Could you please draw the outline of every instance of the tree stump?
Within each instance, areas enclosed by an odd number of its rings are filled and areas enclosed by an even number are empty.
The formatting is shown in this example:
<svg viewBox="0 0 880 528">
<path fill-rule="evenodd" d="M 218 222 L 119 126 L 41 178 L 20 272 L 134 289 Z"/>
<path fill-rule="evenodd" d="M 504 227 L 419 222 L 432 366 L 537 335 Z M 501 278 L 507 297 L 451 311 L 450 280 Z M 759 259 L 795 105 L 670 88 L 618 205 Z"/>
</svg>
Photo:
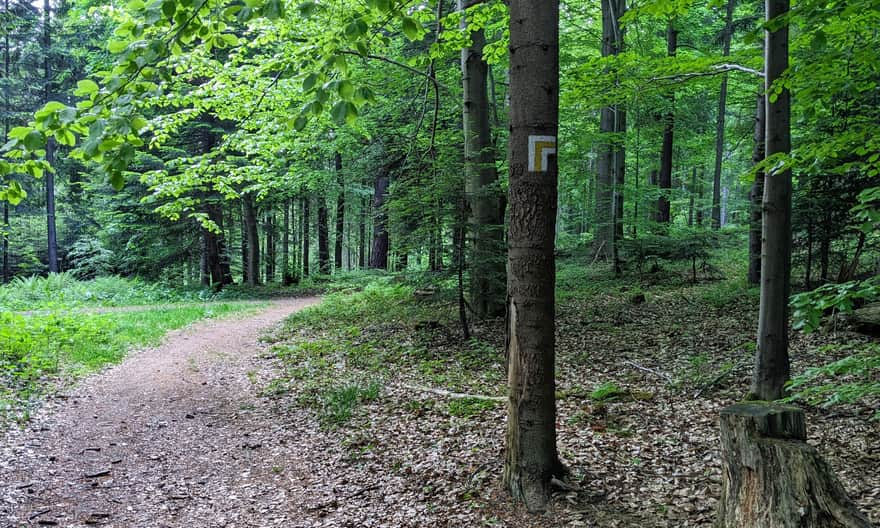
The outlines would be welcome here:
<svg viewBox="0 0 880 528">
<path fill-rule="evenodd" d="M 871 524 L 865 516 L 857 510 L 831 468 L 821 457 L 816 449 L 805 442 L 806 432 L 804 412 L 796 407 L 756 402 L 735 404 L 722 410 L 720 419 L 721 431 L 723 478 L 722 493 L 715 528 L 870 528 Z"/>
</svg>

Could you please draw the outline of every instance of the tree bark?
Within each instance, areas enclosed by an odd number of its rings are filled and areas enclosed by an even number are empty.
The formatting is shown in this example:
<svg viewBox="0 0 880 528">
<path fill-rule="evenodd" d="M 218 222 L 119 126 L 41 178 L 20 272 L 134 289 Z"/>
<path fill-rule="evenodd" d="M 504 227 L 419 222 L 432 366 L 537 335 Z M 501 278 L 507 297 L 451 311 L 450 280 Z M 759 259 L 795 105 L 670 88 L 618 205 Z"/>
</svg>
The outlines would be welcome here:
<svg viewBox="0 0 880 528">
<path fill-rule="evenodd" d="M 241 199 L 242 206 L 239 212 L 240 216 L 241 244 L 242 279 L 242 284 L 251 284 L 249 277 L 248 266 L 248 257 L 249 253 L 248 244 L 248 231 L 245 210 L 246 208 L 244 195 Z"/>
<path fill-rule="evenodd" d="M 726 108 L 728 89 L 728 74 L 723 72 L 720 90 L 716 126 L 715 161 L 713 182 L 712 227 L 718 230 L 721 226 L 721 182 L 724 147 Z M 722 57 L 729 57 L 732 32 L 733 13 L 735 6 L 735 0 L 728 0 L 726 9 L 725 24 L 721 37 L 722 43 Z"/>
<path fill-rule="evenodd" d="M 247 284 L 254 287 L 260 283 L 260 249 L 256 207 L 252 196 L 246 194 L 242 196 L 247 243 Z"/>
<path fill-rule="evenodd" d="M 328 213 L 325 196 L 320 196 L 318 204 L 318 250 L 319 272 L 324 275 L 329 275 L 331 272 L 331 265 L 329 249 L 329 236 Z"/>
<path fill-rule="evenodd" d="M 367 203 L 367 199 L 361 199 L 361 207 L 359 223 L 359 236 L 358 259 L 358 265 L 360 269 L 366 269 L 368 264 L 366 260 L 366 248 L 367 242 L 366 237 Z"/>
<path fill-rule="evenodd" d="M 503 215 L 496 167 L 494 146 L 491 135 L 488 90 L 488 66 L 483 57 L 485 38 L 483 29 L 470 32 L 471 45 L 461 51 L 461 63 L 463 90 L 463 117 L 465 172 L 465 191 L 469 201 L 468 220 L 472 242 L 472 250 L 470 260 L 470 307 L 477 318 L 495 317 L 504 313 L 504 276 Z M 461 23 L 464 29 L 468 25 L 464 16 Z M 459 0 L 459 10 L 463 10 L 463 1 Z"/>
<path fill-rule="evenodd" d="M 282 241 L 282 261 L 281 265 L 282 279 L 282 284 L 286 286 L 292 283 L 291 269 L 289 256 L 290 242 L 290 201 L 285 199 L 282 203 L 283 210 Z"/>
<path fill-rule="evenodd" d="M 372 203 L 373 217 L 373 239 L 369 264 L 369 269 L 388 269 L 389 235 L 386 227 L 387 219 L 387 214 L 384 209 L 384 206 L 390 181 L 389 172 L 388 167 L 383 167 L 375 180 L 374 189 L 374 194 Z"/>
<path fill-rule="evenodd" d="M 302 250 L 303 272 L 303 277 L 309 276 L 310 272 L 310 226 L 309 224 L 311 220 L 310 209 L 310 199 L 308 196 L 304 196 L 302 200 Z"/>
<path fill-rule="evenodd" d="M 616 264 L 617 260 L 616 256 L 617 241 L 623 237 L 622 228 L 623 191 L 625 167 L 625 151 L 623 134 L 626 130 L 626 114 L 622 105 L 613 105 L 600 109 L 600 133 L 603 138 L 600 148 L 595 194 L 596 202 L 594 254 L 601 258 L 611 258 Z M 624 43 L 623 30 L 619 22 L 627 7 L 622 0 L 601 0 L 602 18 L 602 45 L 601 52 L 603 57 L 615 56 L 623 51 Z"/>
<path fill-rule="evenodd" d="M 345 205 L 345 184 L 342 169 L 342 158 L 340 153 L 336 151 L 334 162 L 337 181 L 338 191 L 336 206 L 334 262 L 336 270 L 341 271 L 343 267 L 343 253 Z"/>
<path fill-rule="evenodd" d="M 527 0 L 510 0 L 510 105 L 509 176 L 508 285 L 506 343 L 509 389 L 505 463 L 503 481 L 513 498 L 532 511 L 544 511 L 550 498 L 552 478 L 563 476 L 564 469 L 559 459 L 556 445 L 555 362 L 555 266 L 554 243 L 557 203 L 557 182 L 556 139 L 558 128 L 559 68 L 559 0 L 538 3 Z"/>
<path fill-rule="evenodd" d="M 750 218 L 748 283 L 756 285 L 760 283 L 762 220 L 762 204 L 765 176 L 763 171 L 757 171 L 750 192 Z M 757 164 L 763 161 L 765 148 L 765 124 L 766 119 L 765 96 L 761 92 L 757 98 L 754 139 L 753 162 Z"/>
<path fill-rule="evenodd" d="M 663 118 L 664 123 L 659 176 L 659 185 L 662 194 L 658 200 L 657 211 L 657 222 L 662 223 L 670 223 L 671 217 L 669 193 L 672 187 L 672 165 L 675 117 L 674 110 L 675 96 L 673 92 L 669 95 L 670 109 Z M 678 33 L 671 20 L 667 27 L 667 53 L 669 57 L 675 57 L 677 52 L 677 41 Z"/>
<path fill-rule="evenodd" d="M 871 524 L 847 496 L 845 490 L 828 464 L 824 461 L 815 448 L 806 443 L 806 428 L 803 411 L 795 407 L 752 403 L 740 403 L 726 408 L 720 413 L 723 474 L 722 492 L 715 528 L 870 528 Z"/>
<path fill-rule="evenodd" d="M 689 188 L 688 225 L 691 228 L 694 224 L 695 202 L 695 197 L 697 182 L 697 168 L 693 166 L 691 180 Z"/>
<path fill-rule="evenodd" d="M 776 170 L 766 174 L 763 201 L 761 284 L 756 358 L 750 393 L 750 399 L 773 400 L 781 398 L 790 373 L 788 349 L 788 307 L 790 288 L 792 178 L 790 170 Z M 790 91 L 783 87 L 775 100 L 768 99 L 766 106 L 766 156 L 787 155 L 790 151 Z M 770 93 L 774 82 L 779 79 L 788 67 L 788 24 L 784 23 L 774 31 L 767 31 L 765 49 L 766 93 Z M 766 16 L 768 21 L 787 15 L 789 8 L 789 0 L 766 0 Z"/>
<path fill-rule="evenodd" d="M 45 171 L 45 177 L 47 232 L 48 266 L 49 273 L 55 273 L 59 272 L 56 223 L 55 190 L 55 174 L 51 171 Z M 52 78 L 50 54 L 51 48 L 51 6 L 49 0 L 44 0 L 43 9 L 43 16 L 44 88 L 44 102 L 49 102 L 52 94 L 51 89 Z M 55 139 L 50 137 L 47 142 L 45 159 L 49 164 L 54 166 L 55 150 Z"/>
</svg>

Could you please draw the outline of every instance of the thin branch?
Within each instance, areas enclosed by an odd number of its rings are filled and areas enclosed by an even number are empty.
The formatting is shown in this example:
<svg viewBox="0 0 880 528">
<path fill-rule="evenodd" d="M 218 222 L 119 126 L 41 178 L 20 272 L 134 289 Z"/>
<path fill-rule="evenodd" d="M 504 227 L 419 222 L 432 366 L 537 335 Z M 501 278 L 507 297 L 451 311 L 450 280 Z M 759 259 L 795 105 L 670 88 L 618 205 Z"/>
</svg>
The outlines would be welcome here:
<svg viewBox="0 0 880 528">
<path fill-rule="evenodd" d="M 509 399 L 507 397 L 493 396 L 475 394 L 461 393 L 427 387 L 405 384 L 400 384 L 399 387 L 420 392 L 427 392 L 454 399 L 477 399 L 491 401 L 505 402 Z"/>
<path fill-rule="evenodd" d="M 371 54 L 365 56 L 355 51 L 347 50 L 343 50 L 339 53 L 360 57 L 366 59 L 378 60 L 384 62 L 395 65 L 415 74 L 419 75 L 428 79 L 433 83 L 436 89 L 442 88 L 447 91 L 447 88 L 441 84 L 434 78 L 427 73 L 419 70 L 408 65 L 386 57 Z"/>
<path fill-rule="evenodd" d="M 674 81 L 679 82 L 690 78 L 712 76 L 734 71 L 739 72 L 746 73 L 764 78 L 764 72 L 736 64 L 718 64 L 712 66 L 712 71 L 683 73 L 675 75 L 656 77 L 650 79 L 651 82 L 660 81 Z"/>
</svg>

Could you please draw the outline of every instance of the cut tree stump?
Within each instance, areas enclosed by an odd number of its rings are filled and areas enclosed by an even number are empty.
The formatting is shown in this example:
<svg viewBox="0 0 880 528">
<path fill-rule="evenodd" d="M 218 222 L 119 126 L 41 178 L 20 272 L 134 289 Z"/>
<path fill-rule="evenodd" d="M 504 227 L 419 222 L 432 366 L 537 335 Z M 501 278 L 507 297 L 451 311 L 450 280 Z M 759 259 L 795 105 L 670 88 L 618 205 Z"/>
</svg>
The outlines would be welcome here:
<svg viewBox="0 0 880 528">
<path fill-rule="evenodd" d="M 721 430 L 723 486 L 715 528 L 871 528 L 871 524 L 848 497 L 843 487 L 830 467 L 821 457 L 816 449 L 805 442 L 806 434 L 804 412 L 796 407 L 755 402 L 735 404 L 722 410 L 720 420 Z"/>
</svg>

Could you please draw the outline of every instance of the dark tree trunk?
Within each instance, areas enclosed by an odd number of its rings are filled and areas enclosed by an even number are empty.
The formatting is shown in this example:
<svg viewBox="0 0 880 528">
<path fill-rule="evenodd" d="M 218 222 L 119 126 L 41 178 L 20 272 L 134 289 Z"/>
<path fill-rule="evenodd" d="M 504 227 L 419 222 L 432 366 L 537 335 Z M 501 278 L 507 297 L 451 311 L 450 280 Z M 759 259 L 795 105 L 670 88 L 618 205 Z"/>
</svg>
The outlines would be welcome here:
<svg viewBox="0 0 880 528">
<path fill-rule="evenodd" d="M 712 213 L 712 227 L 717 230 L 721 225 L 721 186 L 722 164 L 724 149 L 725 125 L 727 97 L 728 91 L 728 75 L 723 73 L 720 88 L 716 126 L 715 163 L 714 167 Z M 722 43 L 722 56 L 729 57 L 732 31 L 733 14 L 736 0 L 728 0 L 726 9 L 725 24 L 721 37 Z"/>
<path fill-rule="evenodd" d="M 367 266 L 366 255 L 366 248 L 367 244 L 366 235 L 367 211 L 368 206 L 367 203 L 367 199 L 361 199 L 361 206 L 359 222 L 359 236 L 358 259 L 358 267 L 365 270 Z"/>
<path fill-rule="evenodd" d="M 258 226 L 256 207 L 253 196 L 243 194 L 242 199 L 247 242 L 247 285 L 254 286 L 260 284 L 260 248 Z"/>
<path fill-rule="evenodd" d="M 292 283 L 291 269 L 289 256 L 290 244 L 290 200 L 285 200 L 282 204 L 283 209 L 282 242 L 282 261 L 281 266 L 282 280 L 282 284 L 286 286 Z"/>
<path fill-rule="evenodd" d="M 617 241 L 623 238 L 623 227 L 622 218 L 625 159 L 624 139 L 622 135 L 626 129 L 626 118 L 623 106 L 614 105 L 600 109 L 600 132 L 603 136 L 599 155 L 595 194 L 596 198 L 594 253 L 599 258 L 611 258 L 616 266 L 617 260 Z M 619 22 L 627 7 L 622 0 L 601 0 L 602 18 L 602 45 L 601 52 L 603 57 L 615 56 L 623 51 L 624 43 L 623 30 Z"/>
<path fill-rule="evenodd" d="M 223 231 L 223 214 L 222 207 L 219 203 L 212 201 L 206 204 L 205 211 L 208 217 L 217 227 L 219 231 L 215 232 L 202 227 L 203 250 L 204 263 L 203 267 L 204 275 L 202 285 L 211 285 L 218 290 L 224 286 L 232 283 L 231 271 L 226 253 L 226 246 Z"/>
<path fill-rule="evenodd" d="M 331 265 L 329 249 L 329 236 L 328 213 L 325 196 L 320 196 L 318 206 L 318 249 L 319 271 L 322 274 L 327 275 L 331 273 Z"/>
<path fill-rule="evenodd" d="M 766 174 L 763 203 L 761 286 L 756 360 L 750 392 L 751 399 L 774 400 L 781 398 L 790 373 L 788 346 L 788 307 L 790 288 L 792 175 L 790 170 L 770 172 Z M 790 91 L 783 87 L 775 100 L 766 102 L 766 155 L 788 154 L 790 150 Z M 788 69 L 788 25 L 786 21 L 773 31 L 766 31 L 765 57 L 766 93 L 770 93 L 772 84 Z M 789 0 L 766 0 L 766 16 L 768 21 L 787 16 L 789 9 Z"/>
<path fill-rule="evenodd" d="M 335 243 L 334 262 L 336 270 L 342 270 L 343 264 L 343 247 L 345 223 L 344 224 L 345 210 L 345 184 L 342 169 L 342 158 L 340 153 L 336 151 L 335 158 L 335 170 L 337 179 L 338 193 L 336 207 L 335 238 Z"/>
<path fill-rule="evenodd" d="M 748 282 L 752 284 L 760 284 L 761 257 L 762 213 L 762 205 L 765 175 L 763 171 L 757 171 L 750 192 L 750 208 L 749 255 Z M 762 92 L 757 99 L 753 157 L 753 162 L 757 164 L 763 161 L 765 148 L 765 131 L 766 121 L 765 97 Z"/>
<path fill-rule="evenodd" d="M 806 443 L 806 426 L 803 411 L 795 407 L 769 404 L 741 403 L 725 408 L 720 414 L 723 475 L 722 491 L 715 528 L 871 528 L 871 524 L 848 497 L 845 490 L 831 468 L 814 447 Z"/>
<path fill-rule="evenodd" d="M 804 288 L 807 290 L 812 290 L 811 281 L 813 262 L 813 252 L 814 224 L 812 216 L 808 216 L 807 222 L 807 251 L 805 267 L 805 273 Z"/>
<path fill-rule="evenodd" d="M 691 180 L 689 188 L 689 197 L 688 220 L 688 226 L 691 227 L 694 225 L 695 201 L 695 197 L 697 182 L 697 168 L 693 166 Z"/>
<path fill-rule="evenodd" d="M 820 279 L 823 284 L 828 282 L 830 261 L 831 230 L 830 225 L 830 214 L 826 211 L 825 216 L 824 214 L 825 221 L 823 225 L 820 229 L 821 236 L 820 241 L 819 255 L 820 265 Z"/>
<path fill-rule="evenodd" d="M 2 274 L 3 284 L 8 283 L 11 279 L 11 275 L 9 253 L 9 201 L 3 201 L 3 223 L 0 227 L 0 236 L 2 236 L 2 248 L 3 252 L 2 269 Z M 7 26 L 4 32 L 4 70 L 6 82 L 10 82 L 10 43 L 9 38 L 10 32 Z M 10 88 L 3 90 L 4 96 L 4 108 L 6 114 L 4 120 L 4 144 L 9 138 L 9 117 L 11 112 L 10 97 Z M 9 6 L 9 0 L 4 0 L 4 14 L 8 23 L 10 11 Z"/>
<path fill-rule="evenodd" d="M 705 168 L 701 168 L 700 175 L 697 184 L 697 189 L 696 218 L 696 225 L 702 227 L 703 223 L 704 215 L 703 202 L 704 188 Z"/>
<path fill-rule="evenodd" d="M 240 212 L 241 247 L 242 277 L 242 284 L 251 284 L 249 277 L 250 277 L 248 270 L 248 257 L 249 253 L 248 244 L 248 229 L 245 212 L 246 208 L 245 203 L 245 198 L 243 195 L 241 199 L 242 206 Z"/>
<path fill-rule="evenodd" d="M 672 187 L 672 166 L 674 131 L 675 116 L 674 112 L 675 96 L 673 92 L 669 95 L 670 105 L 670 110 L 663 118 L 664 126 L 662 142 L 659 177 L 659 184 L 662 195 L 658 200 L 657 209 L 657 221 L 662 224 L 671 222 L 670 200 L 669 193 Z M 676 56 L 678 32 L 675 28 L 671 20 L 667 28 L 667 53 L 670 58 Z"/>
<path fill-rule="evenodd" d="M 266 249 L 266 282 L 274 282 L 276 275 L 277 249 L 276 246 L 276 224 L 274 212 L 267 212 L 265 227 Z"/>
<path fill-rule="evenodd" d="M 4 200 L 3 207 L 3 222 L 1 227 L 0 225 L 0 236 L 2 236 L 2 248 L 3 252 L 2 269 L 2 278 L 4 284 L 9 282 L 11 278 L 10 268 L 9 249 L 9 202 Z"/>
<path fill-rule="evenodd" d="M 648 184 L 652 188 L 658 186 L 658 172 L 656 169 L 652 169 L 649 174 Z M 648 212 L 648 218 L 653 221 L 657 222 L 659 218 L 658 208 L 656 204 L 652 204 Z"/>
<path fill-rule="evenodd" d="M 388 169 L 383 168 L 375 180 L 374 189 L 374 194 L 372 203 L 373 219 L 373 240 L 371 248 L 369 267 L 371 269 L 388 269 L 389 234 L 386 227 L 387 217 L 384 206 L 390 181 Z"/>
<path fill-rule="evenodd" d="M 57 273 L 59 269 L 56 226 L 55 187 L 55 174 L 51 171 L 45 171 L 45 177 L 46 207 L 47 225 L 48 265 L 49 273 Z M 49 0 L 44 0 L 43 9 L 44 24 L 43 33 L 44 68 L 44 102 L 49 102 L 52 96 L 51 85 L 51 62 L 50 58 L 51 40 L 51 6 Z M 55 139 L 50 137 L 47 142 L 45 159 L 50 165 L 55 166 Z"/>
<path fill-rule="evenodd" d="M 310 224 L 311 219 L 310 210 L 310 198 L 306 195 L 303 199 L 302 206 L 303 211 L 302 216 L 302 249 L 303 271 L 303 277 L 309 276 L 310 272 Z"/>
<path fill-rule="evenodd" d="M 471 33 L 471 45 L 461 51 L 461 63 L 463 87 L 463 117 L 465 168 L 465 190 L 469 201 L 468 222 L 472 239 L 472 250 L 470 260 L 470 290 L 471 308 L 477 318 L 500 316 L 504 311 L 504 273 L 503 216 L 490 123 L 488 89 L 488 66 L 483 57 L 483 48 L 485 44 L 484 31 L 480 29 Z M 462 27 L 467 27 L 466 17 L 462 17 Z M 463 10 L 463 0 L 459 0 L 459 9 Z"/>
<path fill-rule="evenodd" d="M 555 365 L 555 265 L 554 244 L 557 207 L 557 182 L 556 139 L 558 127 L 559 67 L 559 1 L 534 2 L 530 0 L 510 0 L 510 110 L 509 171 L 508 292 L 506 348 L 509 392 L 505 463 L 503 481 L 513 498 L 533 511 L 545 510 L 550 497 L 552 479 L 562 477 L 564 469 L 559 459 L 556 444 Z"/>
</svg>

